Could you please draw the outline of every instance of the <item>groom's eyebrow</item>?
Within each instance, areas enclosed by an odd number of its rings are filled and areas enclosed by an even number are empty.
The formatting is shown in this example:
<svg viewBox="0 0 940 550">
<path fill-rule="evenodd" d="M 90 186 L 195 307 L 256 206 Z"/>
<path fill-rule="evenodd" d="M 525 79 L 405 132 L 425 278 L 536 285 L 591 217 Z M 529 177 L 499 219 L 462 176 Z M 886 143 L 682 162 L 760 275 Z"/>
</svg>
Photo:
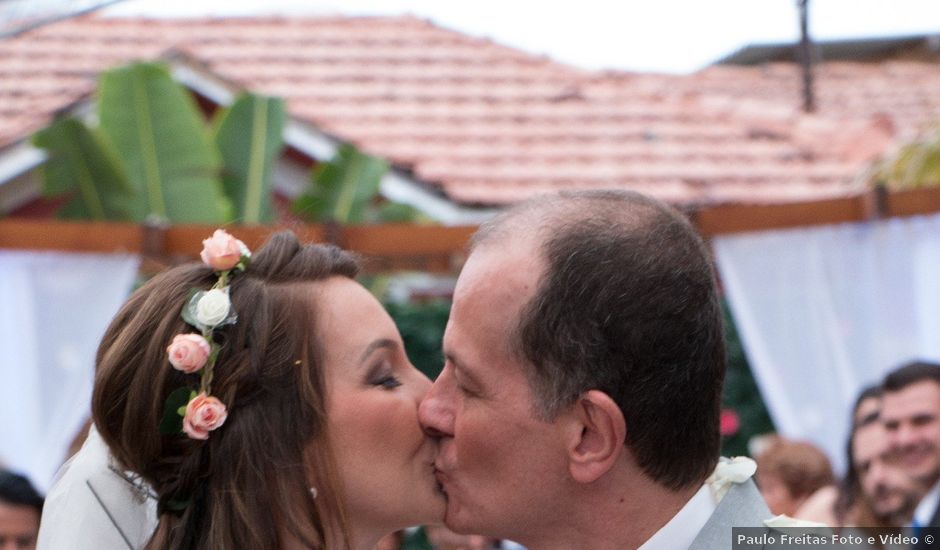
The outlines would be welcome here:
<svg viewBox="0 0 940 550">
<path fill-rule="evenodd" d="M 385 348 L 395 350 L 399 344 L 391 339 L 377 339 L 368 345 L 361 356 L 359 361 L 362 362 L 366 361 L 372 353 L 379 349 Z"/>
</svg>

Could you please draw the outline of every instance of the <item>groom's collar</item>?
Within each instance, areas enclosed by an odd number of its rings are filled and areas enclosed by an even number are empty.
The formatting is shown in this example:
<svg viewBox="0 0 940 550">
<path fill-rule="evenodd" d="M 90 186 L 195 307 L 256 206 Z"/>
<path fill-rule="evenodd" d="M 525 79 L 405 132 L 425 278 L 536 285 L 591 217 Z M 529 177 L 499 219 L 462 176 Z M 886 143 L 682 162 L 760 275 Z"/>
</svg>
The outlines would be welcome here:
<svg viewBox="0 0 940 550">
<path fill-rule="evenodd" d="M 670 520 L 647 540 L 638 550 L 672 550 L 689 547 L 699 532 L 705 525 L 716 509 L 716 504 L 707 483 L 703 485 Z"/>
</svg>

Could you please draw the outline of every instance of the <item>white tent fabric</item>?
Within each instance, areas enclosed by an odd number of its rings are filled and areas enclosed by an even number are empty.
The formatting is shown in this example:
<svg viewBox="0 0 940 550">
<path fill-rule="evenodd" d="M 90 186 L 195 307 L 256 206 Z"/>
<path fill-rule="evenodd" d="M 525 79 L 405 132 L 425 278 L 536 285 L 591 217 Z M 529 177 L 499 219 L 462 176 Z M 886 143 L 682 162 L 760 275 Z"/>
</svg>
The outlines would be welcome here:
<svg viewBox="0 0 940 550">
<path fill-rule="evenodd" d="M 858 392 L 866 385 L 878 383 L 886 372 L 911 359 L 940 359 L 940 215 L 721 236 L 713 240 L 720 276 L 752 370 L 778 431 L 785 436 L 809 440 L 824 449 L 841 469 L 851 406 Z"/>
<path fill-rule="evenodd" d="M 0 250 L 0 346 L 2 350 L 0 386 L 0 464 L 26 474 L 41 491 L 45 492 L 64 458 L 68 445 L 90 413 L 90 401 L 96 348 L 109 322 L 132 289 L 139 263 L 137 256 Z"/>
</svg>

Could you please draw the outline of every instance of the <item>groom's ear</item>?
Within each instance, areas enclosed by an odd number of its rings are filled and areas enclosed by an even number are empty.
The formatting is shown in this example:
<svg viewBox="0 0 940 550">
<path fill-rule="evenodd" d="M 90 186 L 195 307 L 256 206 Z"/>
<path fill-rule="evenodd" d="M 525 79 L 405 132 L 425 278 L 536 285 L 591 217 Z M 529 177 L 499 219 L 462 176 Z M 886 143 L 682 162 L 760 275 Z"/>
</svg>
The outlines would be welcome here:
<svg viewBox="0 0 940 550">
<path fill-rule="evenodd" d="M 580 396 L 569 412 L 567 436 L 567 452 L 570 475 L 577 481 L 583 483 L 593 482 L 605 474 L 614 466 L 624 449 L 626 434 L 626 423 L 622 412 L 617 404 L 604 392 L 597 390 L 589 390 Z"/>
</svg>

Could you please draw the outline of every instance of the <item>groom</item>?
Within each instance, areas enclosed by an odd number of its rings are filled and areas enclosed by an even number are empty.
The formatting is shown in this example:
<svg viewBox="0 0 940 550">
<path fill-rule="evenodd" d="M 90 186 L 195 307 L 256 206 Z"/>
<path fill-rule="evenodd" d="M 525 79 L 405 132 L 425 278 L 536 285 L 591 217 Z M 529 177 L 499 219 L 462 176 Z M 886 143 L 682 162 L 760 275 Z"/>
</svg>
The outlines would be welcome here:
<svg viewBox="0 0 940 550">
<path fill-rule="evenodd" d="M 474 532 L 515 540 L 534 550 L 556 549 L 731 549 L 731 525 L 761 527 L 769 512 L 750 480 L 732 486 L 722 499 L 706 481 L 717 465 L 720 445 L 719 410 L 725 359 L 721 313 L 707 251 L 687 220 L 663 204 L 637 193 L 602 191 L 547 196 L 519 205 L 479 228 L 455 290 L 453 308 L 444 339 L 445 367 L 418 411 L 427 432 L 441 439 L 435 474 L 448 499 L 445 523 L 457 532 Z"/>
</svg>

